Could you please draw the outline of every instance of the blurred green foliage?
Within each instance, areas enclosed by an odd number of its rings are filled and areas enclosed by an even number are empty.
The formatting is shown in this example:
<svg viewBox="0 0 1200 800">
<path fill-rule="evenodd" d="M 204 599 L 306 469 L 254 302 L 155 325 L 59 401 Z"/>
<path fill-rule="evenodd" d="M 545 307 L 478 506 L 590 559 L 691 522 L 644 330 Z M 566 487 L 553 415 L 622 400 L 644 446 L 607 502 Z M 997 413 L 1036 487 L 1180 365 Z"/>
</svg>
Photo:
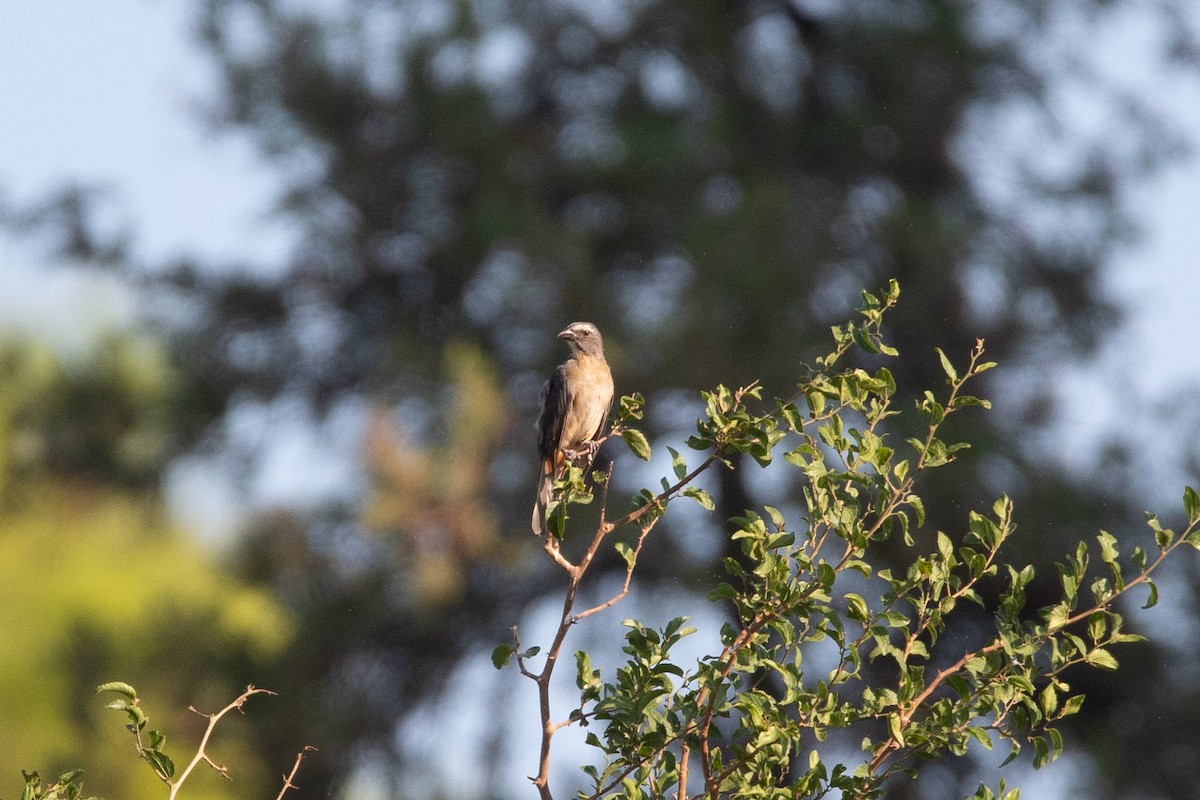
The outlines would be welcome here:
<svg viewBox="0 0 1200 800">
<path fill-rule="evenodd" d="M 118 674 L 135 677 L 164 706 L 179 709 L 171 724 L 189 735 L 203 729 L 185 707 L 225 703 L 239 675 L 271 660 L 290 642 L 295 626 L 286 611 L 268 592 L 235 581 L 200 543 L 180 533 L 154 489 L 170 432 L 165 411 L 173 383 L 160 358 L 142 342 L 113 339 L 72 363 L 30 343 L 0 342 L 0 642 L 0 773 L 5 796 L 13 795 L 20 769 L 39 768 L 46 774 L 87 764 L 89 792 L 132 799 L 163 796 L 151 774 L 125 768 L 129 744 L 101 713 L 91 687 Z M 274 776 L 252 758 L 241 758 L 237 791 L 218 780 L 201 780 L 191 796 L 215 800 L 250 794 Z M 216 752 L 245 751 L 248 731 L 235 728 Z"/>
</svg>

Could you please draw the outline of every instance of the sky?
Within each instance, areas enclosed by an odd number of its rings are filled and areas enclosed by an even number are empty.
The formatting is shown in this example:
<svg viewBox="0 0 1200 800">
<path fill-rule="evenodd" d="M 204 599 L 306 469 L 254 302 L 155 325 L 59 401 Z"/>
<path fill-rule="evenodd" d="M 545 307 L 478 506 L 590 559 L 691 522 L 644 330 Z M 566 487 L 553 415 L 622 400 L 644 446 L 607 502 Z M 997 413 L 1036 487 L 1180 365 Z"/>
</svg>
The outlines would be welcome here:
<svg viewBox="0 0 1200 800">
<path fill-rule="evenodd" d="M 205 127 L 203 110 L 215 93 L 216 70 L 193 43 L 189 0 L 110 0 L 102 5 L 71 0 L 41 0 L 37 3 L 9 4 L 0 32 L 0 206 L 28 204 L 71 181 L 80 180 L 106 191 L 102 218 L 111 230 L 133 230 L 134 252 L 148 264 L 191 253 L 208 262 L 234 261 L 267 269 L 292 246 L 292 231 L 268 214 L 281 177 L 260 161 L 246 136 Z M 1200 376 L 1200 347 L 1196 346 L 1194 298 L 1200 295 L 1200 225 L 1194 224 L 1200 201 L 1200 159 L 1175 164 L 1134 189 L 1125 202 L 1143 232 L 1139 242 L 1117 253 L 1105 278 L 1105 291 L 1128 311 L 1124 327 L 1113 333 L 1099 361 L 1059 375 L 1064 398 L 1088 397 L 1088 413 L 1061 420 L 1048 450 L 1068 451 L 1093 442 L 1114 424 L 1153 434 L 1164 400 Z M 0 330 L 27 330 L 68 349 L 84 347 L 98 329 L 135 316 L 134 302 L 112 278 L 46 271 L 38 249 L 0 234 Z M 1153 57 L 1154 39 L 1163 33 L 1135 10 L 1100 29 L 1087 49 L 1106 77 L 1135 88 L 1185 132 L 1200 132 L 1200 77 L 1163 73 Z M 1087 97 L 1075 98 L 1075 119 L 1087 121 Z M 1147 479 L 1149 491 L 1163 481 Z M 284 466 L 303 455 L 282 458 Z"/>
<path fill-rule="evenodd" d="M 192 42 L 188 0 L 110 0 L 102 5 L 66 0 L 10 5 L 0 28 L 0 108 L 6 121 L 0 128 L 0 199 L 19 206 L 75 179 L 108 190 L 107 221 L 114 229 L 135 228 L 135 252 L 152 262 L 190 253 L 209 261 L 232 260 L 267 265 L 281 261 L 292 240 L 288 227 L 267 215 L 280 178 L 260 162 L 247 138 L 226 132 L 216 134 L 203 124 L 202 109 L 211 96 L 216 72 Z M 1163 342 L 1166 331 L 1184 329 L 1191 319 L 1190 300 L 1200 281 L 1200 227 L 1193 224 L 1200 193 L 1200 165 L 1193 159 L 1158 176 L 1128 199 L 1146 234 L 1141 243 L 1116 257 L 1107 288 L 1131 310 L 1129 330 L 1114 343 L 1132 361 L 1174 372 L 1182 353 Z M 10 241 L 0 241 L 0 328 L 16 323 L 37 327 L 41 319 L 51 335 L 63 327 L 46 306 L 95 302 L 95 285 L 73 286 L 66 279 L 47 287 L 45 277 L 34 272 L 33 253 Z M 1151 73 L 1139 50 L 1154 33 L 1121 24 L 1108 30 L 1114 41 L 1097 43 L 1112 54 L 1098 60 L 1126 82 L 1145 83 L 1145 93 L 1162 97 L 1161 107 L 1186 130 L 1200 131 L 1200 80 Z M 110 291 L 100 298 L 119 315 L 127 311 Z M 84 316 L 103 315 L 103 307 Z"/>
<path fill-rule="evenodd" d="M 0 127 L 0 183 L 11 202 L 27 201 L 69 181 L 82 180 L 113 192 L 113 225 L 137 225 L 137 252 L 152 260 L 190 252 L 213 258 L 248 258 L 266 263 L 287 246 L 286 232 L 265 217 L 279 180 L 259 163 L 247 141 L 234 136 L 216 136 L 203 125 L 201 112 L 215 82 L 215 72 L 191 41 L 189 3 L 184 0 L 114 0 L 101 4 L 62 0 L 41 0 L 37 3 L 9 5 L 0 29 L 0 104 L 7 122 Z"/>
</svg>

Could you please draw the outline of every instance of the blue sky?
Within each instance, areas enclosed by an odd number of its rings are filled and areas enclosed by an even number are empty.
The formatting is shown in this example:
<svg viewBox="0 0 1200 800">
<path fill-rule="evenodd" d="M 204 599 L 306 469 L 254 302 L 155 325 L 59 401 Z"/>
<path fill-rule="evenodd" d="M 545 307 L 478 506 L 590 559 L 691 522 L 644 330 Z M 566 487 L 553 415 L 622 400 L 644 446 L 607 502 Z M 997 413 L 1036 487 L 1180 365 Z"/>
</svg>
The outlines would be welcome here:
<svg viewBox="0 0 1200 800">
<path fill-rule="evenodd" d="M 286 244 L 286 235 L 268 225 L 264 212 L 276 187 L 273 175 L 259 165 L 247 141 L 230 135 L 216 136 L 202 126 L 200 110 L 214 83 L 213 69 L 191 43 L 187 0 L 113 0 L 100 4 L 63 0 L 42 0 L 9 6 L 0 29 L 0 103 L 6 122 L 0 130 L 0 183 L 11 201 L 32 200 L 52 187 L 79 179 L 113 191 L 113 223 L 136 225 L 138 251 L 153 260 L 184 252 L 269 260 Z"/>
</svg>

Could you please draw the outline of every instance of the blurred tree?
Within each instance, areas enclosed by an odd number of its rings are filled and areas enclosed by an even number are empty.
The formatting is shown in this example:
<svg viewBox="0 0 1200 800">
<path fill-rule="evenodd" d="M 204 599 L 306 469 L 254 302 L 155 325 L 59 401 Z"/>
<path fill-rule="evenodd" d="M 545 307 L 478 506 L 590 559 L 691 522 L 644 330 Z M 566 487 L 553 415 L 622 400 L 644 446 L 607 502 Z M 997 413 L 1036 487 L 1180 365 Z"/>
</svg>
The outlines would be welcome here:
<svg viewBox="0 0 1200 800">
<path fill-rule="evenodd" d="M 67 768 L 86 767 L 88 791 L 134 799 L 163 797 L 163 789 L 149 769 L 135 762 L 123 723 L 93 695 L 94 686 L 119 674 L 144 682 L 154 711 L 167 715 L 151 721 L 171 736 L 176 753 L 203 730 L 202 719 L 186 711 L 188 705 L 220 707 L 244 685 L 244 676 L 270 662 L 289 640 L 293 628 L 285 611 L 263 589 L 248 587 L 223 574 L 201 548 L 175 531 L 152 486 L 167 454 L 165 416 L 171 383 L 160 354 L 140 340 L 113 339 L 79 362 L 66 362 L 32 344 L 0 340 L 0 565 L 5 566 L 0 592 L 0 746 L 0 792 L 15 797 L 23 768 L 56 775 Z M 199 778 L 189 795 L 199 800 L 265 794 L 286 762 L 267 770 L 247 746 L 247 730 L 229 726 L 213 751 L 226 757 L 239 782 L 236 789 L 214 774 Z"/>
<path fill-rule="evenodd" d="M 928 511 L 936 523 L 1005 490 L 1035 527 L 1071 538 L 1129 519 L 1128 498 L 1064 476 L 1058 462 L 1038 451 L 1038 433 L 1056 414 L 1045 369 L 1093 350 L 1116 321 L 1097 280 L 1106 256 L 1129 230 L 1119 211 L 1120 190 L 1177 146 L 1146 108 L 1087 70 L 1081 42 L 1134 6 L 1177 31 L 1166 57 L 1191 58 L 1181 1 L 1146 5 L 1127 0 L 907 0 L 903 2 L 648 0 L 328 0 L 201 0 L 198 30 L 223 79 L 214 113 L 217 123 L 249 132 L 290 182 L 279 209 L 301 232 L 298 249 L 267 278 L 237 264 L 176 263 L 147 273 L 183 384 L 173 411 L 179 447 L 198 443 L 255 460 L 254 447 L 219 423 L 250 403 L 302 402 L 318 414 L 365 407 L 375 419 L 366 449 L 375 478 L 360 503 L 263 515 L 245 543 L 243 573 L 276 589 L 302 626 L 271 678 L 255 677 L 291 698 L 256 740 L 273 762 L 314 731 L 323 750 L 306 777 L 307 796 L 323 796 L 371 758 L 403 755 L 396 731 L 405 713 L 443 689 L 449 666 L 478 638 L 491 640 L 544 590 L 542 570 L 513 574 L 512 550 L 523 546 L 534 468 L 530 429 L 477 399 L 497 392 L 494 369 L 521 419 L 532 422 L 538 385 L 559 357 L 552 333 L 571 319 L 590 318 L 603 329 L 620 390 L 646 393 L 658 435 L 690 427 L 695 388 L 759 377 L 781 394 L 828 324 L 843 317 L 860 289 L 897 276 L 906 290 L 890 336 L 905 354 L 938 344 L 960 356 L 979 335 L 1003 365 L 992 380 L 1000 402 L 957 485 L 939 494 Z M 665 536 L 646 580 L 706 570 L 708 558 L 678 536 Z M 42 210 L 68 253 L 90 250 L 108 264 L 113 247 L 92 241 L 73 206 Z M 752 502 L 755 486 L 724 474 L 718 500 L 729 513 Z M 450 342 L 470 342 L 492 363 L 442 369 Z M 1087 97 L 1101 124 L 1089 128 L 1057 104 L 1070 95 Z M 1090 707 L 1118 708 L 1134 689 L 1098 684 Z M 933 357 L 899 381 L 909 388 L 934 383 L 939 370 Z M 1164 780 L 1126 769 L 1121 749 L 1110 776 L 1116 795 L 1127 780 Z M 458 431 L 483 419 L 466 448 Z M 1039 542 L 1013 557 L 1037 562 Z"/>
</svg>

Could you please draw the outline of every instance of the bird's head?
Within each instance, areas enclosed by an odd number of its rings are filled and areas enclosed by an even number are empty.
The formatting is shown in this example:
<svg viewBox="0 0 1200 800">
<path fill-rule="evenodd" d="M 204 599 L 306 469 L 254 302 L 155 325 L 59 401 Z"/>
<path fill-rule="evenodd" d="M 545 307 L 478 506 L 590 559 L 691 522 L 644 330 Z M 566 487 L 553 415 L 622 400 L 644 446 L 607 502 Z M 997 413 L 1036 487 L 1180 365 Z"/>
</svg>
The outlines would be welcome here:
<svg viewBox="0 0 1200 800">
<path fill-rule="evenodd" d="M 594 324 L 587 322 L 575 322 L 559 333 L 557 337 L 566 340 L 573 354 L 582 354 L 594 356 L 603 356 L 603 348 L 601 334 Z"/>
</svg>

